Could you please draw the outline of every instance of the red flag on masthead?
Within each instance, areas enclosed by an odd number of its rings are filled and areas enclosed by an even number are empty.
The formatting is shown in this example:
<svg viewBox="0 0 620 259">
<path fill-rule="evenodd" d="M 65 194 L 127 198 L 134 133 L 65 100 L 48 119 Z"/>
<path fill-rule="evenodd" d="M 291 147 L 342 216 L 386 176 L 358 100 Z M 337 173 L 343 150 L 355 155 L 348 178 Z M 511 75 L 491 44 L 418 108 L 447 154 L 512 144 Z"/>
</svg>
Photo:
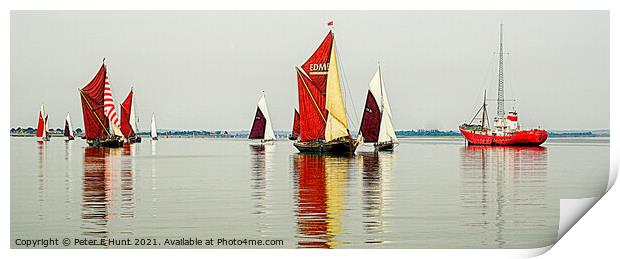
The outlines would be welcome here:
<svg viewBox="0 0 620 259">
<path fill-rule="evenodd" d="M 333 26 L 333 21 L 330 21 L 326 24 L 329 26 Z"/>
</svg>

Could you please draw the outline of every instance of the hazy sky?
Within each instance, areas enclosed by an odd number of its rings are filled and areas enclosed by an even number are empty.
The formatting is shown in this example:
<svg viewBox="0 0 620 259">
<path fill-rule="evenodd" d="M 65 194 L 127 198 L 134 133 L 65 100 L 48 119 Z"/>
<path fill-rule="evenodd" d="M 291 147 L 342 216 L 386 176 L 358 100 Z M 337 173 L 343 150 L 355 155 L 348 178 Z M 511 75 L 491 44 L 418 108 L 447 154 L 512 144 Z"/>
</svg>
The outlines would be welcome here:
<svg viewBox="0 0 620 259">
<path fill-rule="evenodd" d="M 147 129 L 154 111 L 159 129 L 249 129 L 261 91 L 265 90 L 274 129 L 289 131 L 297 101 L 297 88 L 294 67 L 302 64 L 318 46 L 328 31 L 327 21 L 334 20 L 336 40 L 347 83 L 347 108 L 352 122 L 351 129 L 358 129 L 369 82 L 380 60 L 396 129 L 440 128 L 455 129 L 462 123 L 471 119 L 481 103 L 484 89 L 488 89 L 489 98 L 497 96 L 497 57 L 499 24 L 504 22 L 506 51 L 512 53 L 505 58 L 506 98 L 516 98 L 518 102 L 506 103 L 506 109 L 516 107 L 524 126 L 552 129 L 594 129 L 609 128 L 609 13 L 605 11 L 527 11 L 290 11 L 152 12 L 12 11 L 11 16 L 11 127 L 35 127 L 40 103 L 44 102 L 50 118 L 49 127 L 62 127 L 66 113 L 70 112 L 74 127 L 83 127 L 80 100 L 78 90 L 93 78 L 105 56 L 114 97 L 117 104 L 125 98 L 131 85 L 136 89 L 136 109 L 141 119 L 140 128 Z M 495 103 L 488 112 L 495 115 Z"/>
</svg>

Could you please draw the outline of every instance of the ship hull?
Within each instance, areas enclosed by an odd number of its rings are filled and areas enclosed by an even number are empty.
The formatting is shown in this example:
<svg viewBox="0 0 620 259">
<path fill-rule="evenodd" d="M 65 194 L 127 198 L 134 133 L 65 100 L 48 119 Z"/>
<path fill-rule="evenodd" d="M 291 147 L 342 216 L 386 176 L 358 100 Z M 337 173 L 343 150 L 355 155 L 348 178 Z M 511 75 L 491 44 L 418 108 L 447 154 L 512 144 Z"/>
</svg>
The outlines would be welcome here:
<svg viewBox="0 0 620 259">
<path fill-rule="evenodd" d="M 380 143 L 375 143 L 374 146 L 375 150 L 378 151 L 393 151 L 395 146 L 393 142 L 384 142 Z"/>
<path fill-rule="evenodd" d="M 273 139 L 266 139 L 268 140 L 262 139 L 251 139 L 249 145 L 252 146 L 258 146 L 271 145 L 275 143 L 275 140 Z"/>
<path fill-rule="evenodd" d="M 472 131 L 466 129 L 460 128 L 461 132 L 466 139 L 469 145 L 476 145 L 499 146 L 538 146 L 545 142 L 548 136 L 547 131 L 538 129 L 530 130 L 516 131 L 504 136 L 493 135 L 483 134 L 478 132 Z"/>
<path fill-rule="evenodd" d="M 123 147 L 124 141 L 120 139 L 96 139 L 94 140 L 86 140 L 90 147 L 91 146 L 96 147 L 115 148 Z"/>
<path fill-rule="evenodd" d="M 358 145 L 357 141 L 353 139 L 347 139 L 345 140 L 338 140 L 326 143 L 320 142 L 295 142 L 293 145 L 302 153 L 326 154 L 341 155 L 350 155 L 354 154 L 356 149 Z"/>
<path fill-rule="evenodd" d="M 142 138 L 139 136 L 135 136 L 133 137 L 127 138 L 129 144 L 130 143 L 141 143 Z"/>
</svg>

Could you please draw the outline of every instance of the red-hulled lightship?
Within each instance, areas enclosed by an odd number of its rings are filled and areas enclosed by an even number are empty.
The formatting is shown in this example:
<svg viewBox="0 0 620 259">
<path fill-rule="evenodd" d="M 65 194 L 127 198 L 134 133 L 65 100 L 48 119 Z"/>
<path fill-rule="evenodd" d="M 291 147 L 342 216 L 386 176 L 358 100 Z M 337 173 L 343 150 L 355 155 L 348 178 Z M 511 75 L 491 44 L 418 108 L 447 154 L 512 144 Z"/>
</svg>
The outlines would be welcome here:
<svg viewBox="0 0 620 259">
<path fill-rule="evenodd" d="M 497 115 L 493 121 L 493 125 L 490 125 L 486 107 L 486 91 L 485 91 L 483 104 L 469 124 L 464 124 L 459 127 L 460 132 L 464 135 L 469 145 L 512 145 L 535 146 L 540 145 L 546 141 L 548 134 L 546 130 L 538 129 L 525 130 L 521 129 L 516 111 L 509 111 L 507 115 L 504 111 L 504 89 L 503 66 L 503 26 L 500 24 L 500 36 L 499 57 Z M 474 121 L 482 111 L 481 125 L 473 124 Z"/>
</svg>

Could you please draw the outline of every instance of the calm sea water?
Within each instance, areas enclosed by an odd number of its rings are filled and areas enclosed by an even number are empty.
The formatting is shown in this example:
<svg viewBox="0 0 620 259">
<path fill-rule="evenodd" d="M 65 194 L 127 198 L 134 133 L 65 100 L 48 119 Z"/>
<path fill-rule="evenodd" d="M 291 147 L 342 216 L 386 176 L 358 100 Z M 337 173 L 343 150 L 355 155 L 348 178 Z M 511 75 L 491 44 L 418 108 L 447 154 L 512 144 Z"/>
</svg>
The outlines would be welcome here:
<svg viewBox="0 0 620 259">
<path fill-rule="evenodd" d="M 161 139 L 155 143 L 149 140 L 120 149 L 91 149 L 81 140 L 66 142 L 58 137 L 42 145 L 32 138 L 11 138 L 11 239 L 23 238 L 155 238 L 161 241 L 166 238 L 214 238 L 283 239 L 285 248 L 530 248 L 550 245 L 556 240 L 559 217 L 559 198 L 599 197 L 607 187 L 609 166 L 609 138 L 551 139 L 541 147 L 466 147 L 461 139 L 406 139 L 391 153 L 374 153 L 370 147 L 361 147 L 354 157 L 299 155 L 289 141 L 277 141 L 274 145 L 251 146 L 248 141 L 228 139 Z"/>
</svg>

